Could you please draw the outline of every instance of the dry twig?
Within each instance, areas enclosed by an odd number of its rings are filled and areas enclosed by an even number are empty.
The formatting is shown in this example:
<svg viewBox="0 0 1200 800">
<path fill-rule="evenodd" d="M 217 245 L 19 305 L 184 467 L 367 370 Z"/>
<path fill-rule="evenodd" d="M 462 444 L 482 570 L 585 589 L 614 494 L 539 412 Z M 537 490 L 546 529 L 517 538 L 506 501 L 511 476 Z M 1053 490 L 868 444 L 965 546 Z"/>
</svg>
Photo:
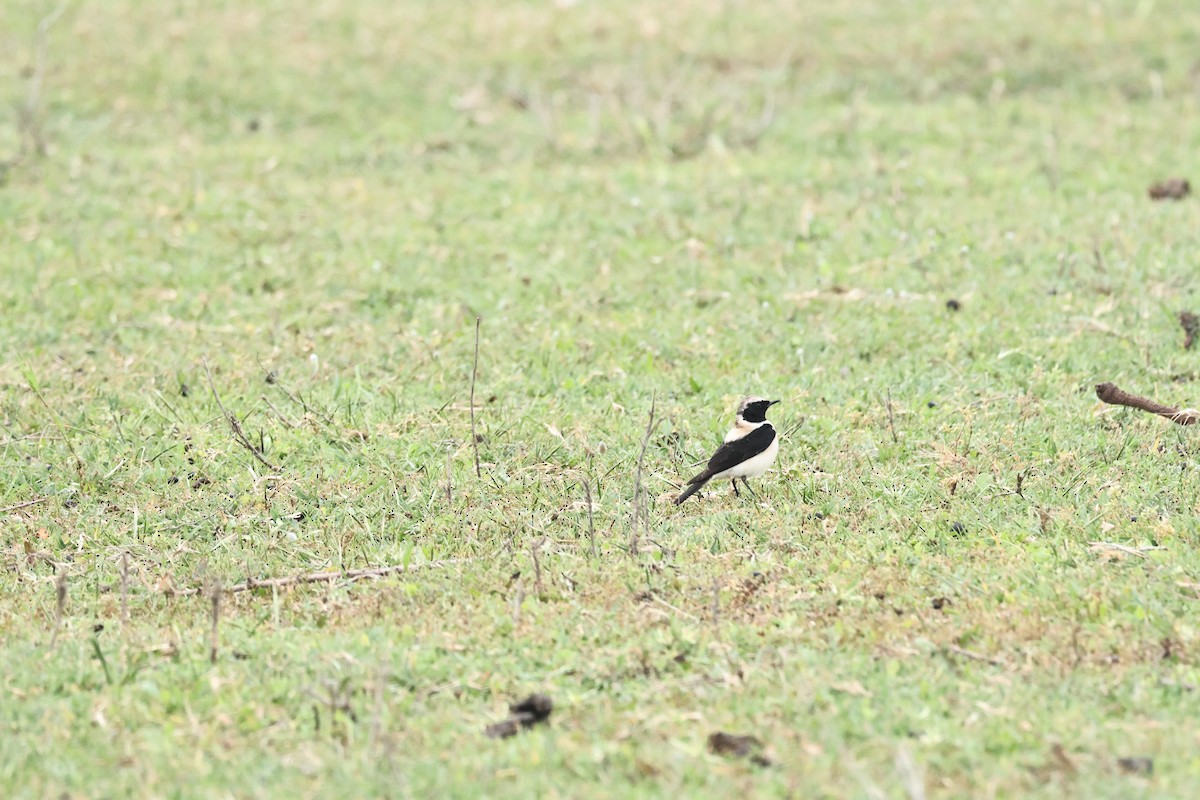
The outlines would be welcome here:
<svg viewBox="0 0 1200 800">
<path fill-rule="evenodd" d="M 1181 409 L 1163 405 L 1149 399 L 1128 393 L 1121 389 L 1111 382 L 1105 382 L 1097 385 L 1096 390 L 1097 397 L 1104 403 L 1130 407 L 1158 415 L 1182 425 L 1189 425 L 1200 422 L 1200 412 L 1193 409 Z"/>
<path fill-rule="evenodd" d="M 946 653 L 995 666 L 1004 667 L 1004 662 L 998 659 L 968 650 L 955 645 L 949 645 L 944 648 Z"/>
<path fill-rule="evenodd" d="M 1161 546 L 1150 546 L 1132 547 L 1116 543 L 1097 541 L 1093 541 L 1088 543 L 1093 549 L 1098 551 L 1107 550 L 1113 550 L 1140 557 L 1141 558 L 1146 558 L 1145 553 L 1149 551 L 1164 550 L 1168 548 Z"/>
<path fill-rule="evenodd" d="M 44 502 L 50 498 L 48 497 L 42 497 L 5 507 L 0 508 L 0 514 L 11 512 L 38 504 Z"/>
<path fill-rule="evenodd" d="M 331 582 L 341 579 L 351 581 L 363 578 L 376 578 L 399 572 L 446 566 L 452 564 L 467 563 L 475 559 L 449 559 L 421 564 L 397 565 L 341 571 L 334 571 L 307 573 L 291 576 L 258 580 L 248 578 L 245 582 L 221 587 L 222 593 L 238 593 L 261 588 L 276 588 L 304 584 Z M 191 588 L 179 590 L 169 587 L 162 591 L 163 594 L 182 597 L 196 595 L 203 592 L 203 588 Z"/>
<path fill-rule="evenodd" d="M 289 418 L 274 405 L 266 395 L 261 395 L 261 398 L 265 403 L 277 416 L 282 422 L 290 428 L 294 429 L 299 427 L 299 424 Z"/>
<path fill-rule="evenodd" d="M 888 415 L 889 427 L 894 444 L 899 444 L 899 439 L 895 427 L 893 410 L 890 387 L 888 387 L 886 395 L 886 407 Z"/>
<path fill-rule="evenodd" d="M 230 427 L 235 440 L 246 449 L 264 466 L 274 472 L 281 471 L 279 467 L 268 461 L 263 453 L 251 443 L 242 428 L 239 419 L 225 407 L 217 390 L 206 358 L 203 362 L 208 382 L 213 395 L 222 413 Z"/>
</svg>

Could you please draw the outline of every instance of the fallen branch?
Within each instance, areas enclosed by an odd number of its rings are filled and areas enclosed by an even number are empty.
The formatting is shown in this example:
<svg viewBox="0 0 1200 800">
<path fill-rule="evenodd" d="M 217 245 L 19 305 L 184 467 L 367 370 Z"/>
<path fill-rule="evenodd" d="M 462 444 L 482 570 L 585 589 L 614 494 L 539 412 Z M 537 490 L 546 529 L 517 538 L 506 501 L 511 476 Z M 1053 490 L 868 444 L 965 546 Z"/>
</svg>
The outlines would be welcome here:
<svg viewBox="0 0 1200 800">
<path fill-rule="evenodd" d="M 247 450 L 264 466 L 274 472 L 280 471 L 280 467 L 276 466 L 266 459 L 264 454 L 250 442 L 245 434 L 237 417 L 225 407 L 215 386 L 209 366 L 206 359 L 203 362 L 209 384 L 213 395 L 233 434 L 234 439 Z"/>
<path fill-rule="evenodd" d="M 395 573 L 471 562 L 475 559 L 451 559 L 420 564 L 399 565 L 351 570 L 308 573 L 291 576 L 258 580 L 247 578 L 246 582 L 220 587 L 223 593 L 238 593 L 263 588 L 276 588 L 294 585 L 329 582 L 341 579 L 352 581 L 362 578 L 376 578 Z M 206 588 L 200 587 L 178 590 L 168 586 L 160 592 L 170 596 L 185 597 L 204 593 Z"/>
<path fill-rule="evenodd" d="M 1111 382 L 1105 382 L 1096 385 L 1096 394 L 1101 401 L 1108 404 L 1126 406 L 1164 417 L 1181 425 L 1189 425 L 1200 422 L 1200 412 L 1193 409 L 1181 409 L 1163 405 L 1149 399 L 1128 393 L 1121 389 Z"/>
</svg>

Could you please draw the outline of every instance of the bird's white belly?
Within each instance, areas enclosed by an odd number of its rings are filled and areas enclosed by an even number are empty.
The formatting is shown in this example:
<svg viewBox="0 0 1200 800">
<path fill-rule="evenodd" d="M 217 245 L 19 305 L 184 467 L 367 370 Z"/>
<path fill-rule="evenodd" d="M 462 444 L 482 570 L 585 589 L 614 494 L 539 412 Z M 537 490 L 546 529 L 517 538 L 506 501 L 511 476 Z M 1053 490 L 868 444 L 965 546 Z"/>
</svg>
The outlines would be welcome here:
<svg viewBox="0 0 1200 800">
<path fill-rule="evenodd" d="M 775 460 L 778 452 L 778 435 L 776 435 L 767 449 L 755 456 L 729 469 L 714 475 L 712 479 L 731 478 L 741 478 L 756 477 L 765 473 Z"/>
</svg>

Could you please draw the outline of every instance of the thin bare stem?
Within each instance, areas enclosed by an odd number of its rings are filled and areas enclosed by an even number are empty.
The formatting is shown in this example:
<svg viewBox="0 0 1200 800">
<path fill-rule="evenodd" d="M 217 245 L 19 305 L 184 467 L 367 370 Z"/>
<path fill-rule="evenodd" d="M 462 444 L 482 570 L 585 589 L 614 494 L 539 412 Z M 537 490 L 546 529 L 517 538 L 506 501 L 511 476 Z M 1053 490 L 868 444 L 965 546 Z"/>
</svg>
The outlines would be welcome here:
<svg viewBox="0 0 1200 800">
<path fill-rule="evenodd" d="M 62 625 L 65 614 L 65 607 L 67 596 L 67 571 L 65 565 L 59 567 L 57 574 L 55 583 L 56 591 L 56 603 L 55 624 L 49 648 L 54 649 L 56 645 Z"/>
<path fill-rule="evenodd" d="M 274 472 L 281 471 L 279 467 L 268 461 L 262 452 L 252 444 L 242 429 L 240 421 L 225 407 L 217 390 L 206 358 L 203 363 L 211 391 L 224 417 L 229 425 L 234 438 L 239 444 L 247 450 L 264 466 Z"/>
<path fill-rule="evenodd" d="M 267 395 L 262 395 L 261 398 L 283 423 L 289 427 L 294 429 L 299 427 L 299 424 L 289 418 L 272 403 L 270 399 L 265 396 Z"/>
<path fill-rule="evenodd" d="M 478 443 L 479 438 L 476 432 L 475 407 L 475 389 L 477 376 L 479 355 L 481 318 L 477 316 L 475 328 L 475 339 L 474 358 L 471 381 L 470 396 L 470 409 L 471 435 L 474 454 L 475 469 L 477 476 L 481 478 L 481 469 Z"/>
<path fill-rule="evenodd" d="M 128 551 L 124 551 L 121 558 L 120 591 L 121 622 L 123 627 L 127 623 L 128 619 L 128 600 L 129 578 L 129 556 Z"/>
<path fill-rule="evenodd" d="M 971 651 L 960 647 L 956 645 L 949 645 L 944 648 L 944 652 L 951 655 L 956 655 L 965 658 L 994 666 L 1004 666 L 1004 662 L 998 659 Z"/>
<path fill-rule="evenodd" d="M 335 427 L 335 422 L 332 416 L 322 410 L 308 404 L 301 395 L 295 394 L 290 391 L 276 378 L 275 384 L 284 394 L 290 400 L 295 404 L 300 406 L 304 410 L 306 414 L 310 414 L 330 427 Z"/>
<path fill-rule="evenodd" d="M 888 387 L 886 397 L 886 406 L 888 414 L 889 423 L 889 427 L 894 444 L 898 444 L 899 441 L 895 426 L 890 387 Z"/>
<path fill-rule="evenodd" d="M 385 690 L 386 688 L 387 674 L 381 667 L 377 672 L 373 687 L 373 697 L 371 723 L 368 736 L 367 753 L 373 753 L 380 739 L 383 723 L 383 715 L 386 704 Z"/>
<path fill-rule="evenodd" d="M 59 413 L 49 405 L 33 377 L 32 372 L 27 372 L 25 377 L 29 386 L 43 406 L 50 412 L 61 437 L 75 461 L 77 475 L 82 483 L 85 464 L 76 451 L 72 442 L 67 434 Z"/>
<path fill-rule="evenodd" d="M 540 539 L 531 544 L 531 555 L 535 570 L 535 588 L 539 597 L 543 596 L 542 572 L 538 553 L 539 549 L 545 542 L 545 537 L 541 537 Z"/>
<path fill-rule="evenodd" d="M 1164 550 L 1168 548 L 1161 546 L 1132 547 L 1118 543 L 1096 541 L 1092 541 L 1088 544 L 1093 550 L 1100 551 L 1109 550 L 1116 551 L 1146 559 L 1148 557 L 1144 554 L 1149 551 Z"/>
<path fill-rule="evenodd" d="M 642 515 L 642 477 L 645 454 L 655 421 L 656 401 L 656 395 L 654 393 L 643 439 L 641 445 L 635 475 L 635 488 L 633 502 L 632 527 L 629 550 L 631 555 L 636 555 L 638 551 L 639 537 Z"/>
<path fill-rule="evenodd" d="M 283 577 L 247 581 L 222 587 L 221 591 L 228 594 L 239 593 L 261 588 L 276 588 L 302 584 L 325 583 L 340 580 L 352 581 L 362 578 L 376 578 L 395 573 L 421 569 L 442 567 L 453 564 L 468 563 L 475 559 L 450 559 L 440 561 L 411 565 L 397 565 L 341 571 L 315 572 Z M 192 588 L 180 590 L 169 588 L 163 590 L 163 594 L 182 597 L 196 595 L 203 592 L 203 588 Z"/>
<path fill-rule="evenodd" d="M 217 663 L 219 648 L 219 624 L 220 618 L 222 589 L 220 579 L 214 580 L 210 589 L 211 595 L 211 620 L 210 643 L 210 663 Z"/>
<path fill-rule="evenodd" d="M 593 511 L 593 501 L 590 480 L 584 479 L 583 485 L 587 507 L 588 521 L 588 533 L 592 558 L 595 558 L 597 554 L 595 537 L 595 533 Z"/>
<path fill-rule="evenodd" d="M 714 578 L 712 586 L 713 595 L 712 600 L 712 623 L 714 626 L 719 625 L 720 619 L 720 596 L 721 582 L 719 578 Z"/>
</svg>

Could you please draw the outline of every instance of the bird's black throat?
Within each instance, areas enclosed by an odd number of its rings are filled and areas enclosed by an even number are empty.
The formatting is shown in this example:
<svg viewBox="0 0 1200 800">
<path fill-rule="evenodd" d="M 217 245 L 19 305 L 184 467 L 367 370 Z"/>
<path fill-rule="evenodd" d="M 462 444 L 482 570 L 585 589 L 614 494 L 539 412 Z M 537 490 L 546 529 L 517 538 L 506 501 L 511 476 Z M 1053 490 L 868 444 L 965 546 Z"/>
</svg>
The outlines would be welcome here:
<svg viewBox="0 0 1200 800">
<path fill-rule="evenodd" d="M 748 404 L 742 412 L 742 416 L 743 420 L 749 423 L 761 423 L 766 421 L 766 413 L 768 408 L 772 405 L 771 401 L 763 400 Z"/>
</svg>

